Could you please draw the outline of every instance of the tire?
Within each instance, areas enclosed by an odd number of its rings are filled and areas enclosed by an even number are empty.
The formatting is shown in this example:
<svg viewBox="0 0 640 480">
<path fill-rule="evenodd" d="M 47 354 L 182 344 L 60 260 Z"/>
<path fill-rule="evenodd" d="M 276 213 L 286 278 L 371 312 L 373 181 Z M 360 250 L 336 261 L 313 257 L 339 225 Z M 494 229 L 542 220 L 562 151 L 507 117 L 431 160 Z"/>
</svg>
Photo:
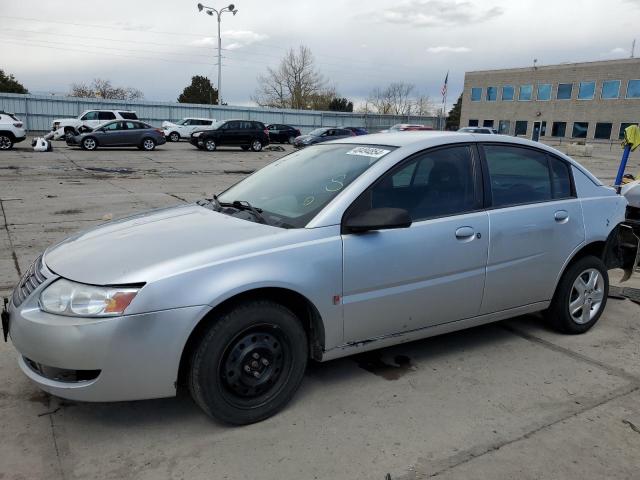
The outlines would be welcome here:
<svg viewBox="0 0 640 480">
<path fill-rule="evenodd" d="M 291 145 L 293 145 L 296 137 L 292 136 L 291 135 L 288 139 L 288 143 Z"/>
<path fill-rule="evenodd" d="M 90 151 L 96 150 L 98 146 L 98 144 L 95 138 L 93 137 L 86 137 L 82 140 L 81 145 L 82 149 Z"/>
<path fill-rule="evenodd" d="M 562 276 L 549 308 L 545 313 L 546 318 L 554 328 L 563 333 L 572 334 L 578 334 L 585 333 L 595 325 L 605 309 L 609 288 L 609 281 L 607 269 L 601 260 L 594 256 L 585 256 L 569 266 Z"/>
<path fill-rule="evenodd" d="M 141 144 L 141 148 L 146 151 L 152 151 L 156 148 L 156 144 L 155 140 L 149 137 L 147 137 L 143 139 Z"/>
<path fill-rule="evenodd" d="M 189 389 L 194 400 L 207 414 L 223 422 L 236 425 L 244 425 L 258 422 L 274 415 L 290 401 L 302 382 L 308 357 L 308 345 L 305 331 L 297 317 L 286 307 L 270 301 L 256 300 L 238 306 L 222 315 L 209 328 L 192 354 L 188 378 Z"/>
<path fill-rule="evenodd" d="M 252 151 L 257 152 L 261 151 L 263 147 L 263 145 L 261 141 L 257 139 L 254 139 L 251 144 L 251 147 L 250 147 Z"/>
<path fill-rule="evenodd" d="M 64 140 L 67 141 L 72 139 L 76 134 L 75 130 L 74 130 L 71 128 L 65 128 L 64 133 Z"/>
<path fill-rule="evenodd" d="M 204 148 L 206 151 L 213 152 L 217 149 L 217 146 L 214 140 L 212 139 L 206 139 L 204 142 Z"/>
<path fill-rule="evenodd" d="M 13 136 L 9 134 L 4 133 L 0 133 L 0 150 L 9 150 L 13 148 L 14 142 Z"/>
<path fill-rule="evenodd" d="M 180 138 L 180 134 L 177 132 L 171 132 L 168 137 L 169 141 L 174 142 L 179 142 L 181 137 Z"/>
<path fill-rule="evenodd" d="M 243 151 L 247 151 L 251 148 L 248 146 L 241 146 L 241 148 Z"/>
</svg>

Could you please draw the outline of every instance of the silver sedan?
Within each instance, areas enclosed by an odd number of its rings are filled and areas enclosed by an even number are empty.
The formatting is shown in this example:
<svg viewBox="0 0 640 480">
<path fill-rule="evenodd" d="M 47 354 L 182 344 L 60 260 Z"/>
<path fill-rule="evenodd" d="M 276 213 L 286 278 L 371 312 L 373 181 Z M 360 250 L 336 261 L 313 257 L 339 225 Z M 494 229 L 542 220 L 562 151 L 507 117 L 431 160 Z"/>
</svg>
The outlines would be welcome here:
<svg viewBox="0 0 640 480">
<path fill-rule="evenodd" d="M 631 268 L 635 256 L 622 253 L 629 233 L 624 219 L 627 201 L 567 156 L 541 144 L 510 137 L 438 132 L 411 132 L 353 137 L 306 148 L 281 158 L 213 198 L 194 204 L 153 211 L 106 224 L 72 237 L 46 250 L 34 263 L 14 291 L 2 320 L 18 353 L 21 370 L 42 389 L 60 397 L 84 401 L 118 401 L 172 396 L 183 383 L 206 413 L 230 424 L 245 424 L 265 419 L 284 407 L 301 384 L 308 359 L 327 360 L 538 311 L 560 331 L 573 334 L 586 332 L 598 321 L 607 302 L 609 267 Z"/>
</svg>

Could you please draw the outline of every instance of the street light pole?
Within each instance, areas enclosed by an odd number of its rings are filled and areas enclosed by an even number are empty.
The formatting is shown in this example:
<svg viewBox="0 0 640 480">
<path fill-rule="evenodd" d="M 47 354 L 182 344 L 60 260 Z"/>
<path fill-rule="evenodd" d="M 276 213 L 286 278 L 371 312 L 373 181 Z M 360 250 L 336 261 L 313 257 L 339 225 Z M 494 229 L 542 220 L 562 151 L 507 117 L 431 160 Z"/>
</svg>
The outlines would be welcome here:
<svg viewBox="0 0 640 480">
<path fill-rule="evenodd" d="M 198 3 L 197 5 L 198 11 L 204 11 L 211 16 L 216 15 L 218 24 L 218 86 L 218 105 L 222 105 L 222 66 L 221 43 L 221 17 L 223 13 L 228 12 L 233 13 L 234 17 L 238 11 L 232 3 L 220 10 Z"/>
</svg>

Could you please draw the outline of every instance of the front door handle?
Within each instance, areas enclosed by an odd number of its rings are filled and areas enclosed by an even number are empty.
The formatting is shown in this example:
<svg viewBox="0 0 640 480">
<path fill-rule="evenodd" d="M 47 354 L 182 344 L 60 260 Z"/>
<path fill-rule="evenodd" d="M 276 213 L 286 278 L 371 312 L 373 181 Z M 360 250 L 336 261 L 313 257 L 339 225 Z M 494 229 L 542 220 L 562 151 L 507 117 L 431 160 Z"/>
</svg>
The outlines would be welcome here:
<svg viewBox="0 0 640 480">
<path fill-rule="evenodd" d="M 565 210 L 559 210 L 555 212 L 554 217 L 555 221 L 561 223 L 565 223 L 569 218 L 569 213 Z"/>
<path fill-rule="evenodd" d="M 475 237 L 475 232 L 473 228 L 466 226 L 462 226 L 464 227 L 460 227 L 455 231 L 455 235 L 458 240 L 468 240 L 473 239 L 474 235 Z"/>
</svg>

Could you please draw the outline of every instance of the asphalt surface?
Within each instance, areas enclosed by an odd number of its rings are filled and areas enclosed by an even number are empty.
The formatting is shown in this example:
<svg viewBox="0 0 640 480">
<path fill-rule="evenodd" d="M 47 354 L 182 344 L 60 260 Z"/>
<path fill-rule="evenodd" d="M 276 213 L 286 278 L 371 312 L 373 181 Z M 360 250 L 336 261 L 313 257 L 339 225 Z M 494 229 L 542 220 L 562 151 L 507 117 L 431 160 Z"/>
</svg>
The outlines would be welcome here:
<svg viewBox="0 0 640 480">
<path fill-rule="evenodd" d="M 546 328 L 539 317 L 533 315 L 340 360 L 310 366 L 302 386 L 292 403 L 279 415 L 253 426 L 230 428 L 205 417 L 184 392 L 174 399 L 105 404 L 87 404 L 60 400 L 41 392 L 20 373 L 12 344 L 0 343 L 0 480 L 13 479 L 382 479 L 414 479 L 434 476 L 449 479 L 640 479 L 640 306 L 629 300 L 611 299 L 598 325 L 585 336 L 562 336 Z M 168 144 L 151 153 L 129 150 L 84 152 L 56 142 L 52 153 L 34 153 L 25 141 L 10 152 L 0 152 L 0 295 L 8 295 L 22 272 L 45 247 L 79 230 L 141 210 L 189 202 L 222 189 L 283 154 L 279 152 L 252 153 L 226 148 L 212 154 L 198 151 L 186 143 Z M 580 159 L 605 181 L 613 178 L 620 152 L 616 146 L 599 148 L 594 158 Z M 633 174 L 638 170 L 637 154 L 628 167 Z M 640 286 L 636 278 L 629 285 Z"/>
</svg>

